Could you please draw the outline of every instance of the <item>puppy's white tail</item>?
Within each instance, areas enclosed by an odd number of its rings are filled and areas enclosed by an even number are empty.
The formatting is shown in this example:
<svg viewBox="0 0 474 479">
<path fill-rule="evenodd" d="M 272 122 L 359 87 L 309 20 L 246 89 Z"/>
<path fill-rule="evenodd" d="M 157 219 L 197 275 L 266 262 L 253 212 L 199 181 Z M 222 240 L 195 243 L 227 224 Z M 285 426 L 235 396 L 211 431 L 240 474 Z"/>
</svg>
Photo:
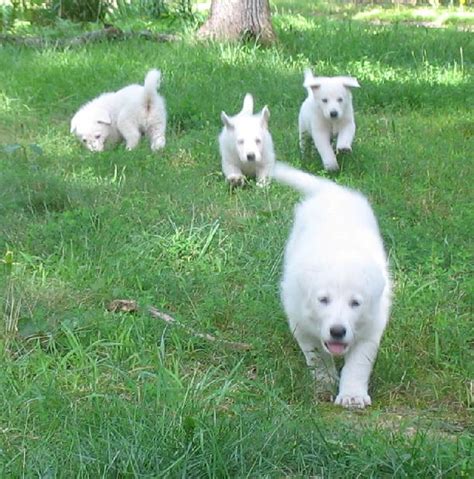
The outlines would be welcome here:
<svg viewBox="0 0 474 479">
<path fill-rule="evenodd" d="M 312 71 L 310 68 L 306 68 L 304 72 L 304 79 L 303 86 L 308 89 L 311 82 L 314 78 L 314 76 Z"/>
<path fill-rule="evenodd" d="M 253 114 L 254 103 L 253 96 L 249 93 L 248 92 L 245 96 L 242 109 L 240 113 L 253 115 L 251 114 Z"/>
<path fill-rule="evenodd" d="M 156 89 L 160 86 L 161 80 L 161 71 L 154 69 L 148 72 L 145 78 L 144 85 L 145 101 L 151 100 L 156 94 Z"/>
<path fill-rule="evenodd" d="M 293 188 L 306 196 L 310 196 L 319 192 L 323 188 L 336 186 L 332 181 L 307 173 L 281 162 L 276 162 L 271 176 L 276 180 Z"/>
</svg>

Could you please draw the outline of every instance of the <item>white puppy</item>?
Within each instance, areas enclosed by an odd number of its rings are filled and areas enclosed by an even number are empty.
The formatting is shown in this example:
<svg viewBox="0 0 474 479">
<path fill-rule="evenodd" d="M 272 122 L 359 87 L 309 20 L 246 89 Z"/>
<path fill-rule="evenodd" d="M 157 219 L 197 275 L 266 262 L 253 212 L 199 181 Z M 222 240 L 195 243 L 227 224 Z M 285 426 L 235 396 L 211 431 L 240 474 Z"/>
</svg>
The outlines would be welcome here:
<svg viewBox="0 0 474 479">
<path fill-rule="evenodd" d="M 269 175 L 275 161 L 275 157 L 272 139 L 268 127 L 268 122 L 270 114 L 268 107 L 264 107 L 260 113 L 253 115 L 253 95 L 247 94 L 244 99 L 243 107 L 239 114 L 232 117 L 227 116 L 225 112 L 220 113 L 224 126 L 219 137 L 219 142 L 223 172 L 227 181 L 233 186 L 240 186 L 244 184 L 246 175 L 256 177 L 258 186 L 266 186 L 270 179 Z"/>
<path fill-rule="evenodd" d="M 303 153 L 306 134 L 310 134 L 319 153 L 326 170 L 335 170 L 339 168 L 331 143 L 332 136 L 337 136 L 336 151 L 347 152 L 352 151 L 352 143 L 356 129 L 353 110 L 351 88 L 359 87 L 357 80 L 351 77 L 314 77 L 310 69 L 305 72 L 304 86 L 308 89 L 308 96 L 301 106 L 299 117 L 299 129 L 300 147 Z"/>
<path fill-rule="evenodd" d="M 103 151 L 106 144 L 112 144 L 125 139 L 127 149 L 132 151 L 138 144 L 142 134 L 146 134 L 150 139 L 152 151 L 165 147 L 166 112 L 164 99 L 156 92 L 160 82 L 161 76 L 160 70 L 150 70 L 146 76 L 144 86 L 133 84 L 114 92 L 105 93 L 82 106 L 72 119 L 71 124 L 71 133 L 75 134 L 90 151 Z"/>
<path fill-rule="evenodd" d="M 339 391 L 334 403 L 347 407 L 363 408 L 372 403 L 368 391 L 368 382 L 383 332 L 388 320 L 391 297 L 391 286 L 388 269 L 388 263 L 376 219 L 368 201 L 361 193 L 338 185 L 334 182 L 311 175 L 281 163 L 277 162 L 273 174 L 276 180 L 293 187 L 306 195 L 306 199 L 296 207 L 294 225 L 285 250 L 283 278 L 281 285 L 281 297 L 291 330 L 305 356 L 308 367 L 313 368 L 319 392 L 333 391 L 337 378 L 333 358 L 339 356 L 345 359 L 340 375 Z"/>
</svg>

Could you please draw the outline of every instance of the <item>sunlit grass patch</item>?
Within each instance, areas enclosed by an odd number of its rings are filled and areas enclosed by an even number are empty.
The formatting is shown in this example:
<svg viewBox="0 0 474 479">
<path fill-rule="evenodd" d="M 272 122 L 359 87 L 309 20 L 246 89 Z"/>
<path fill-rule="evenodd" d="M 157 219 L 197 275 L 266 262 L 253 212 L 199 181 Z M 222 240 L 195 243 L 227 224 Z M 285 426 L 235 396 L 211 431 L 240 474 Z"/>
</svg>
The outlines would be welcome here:
<svg viewBox="0 0 474 479">
<path fill-rule="evenodd" d="M 382 8 L 378 7 L 361 11 L 353 15 L 354 20 L 389 22 L 405 22 L 418 24 L 421 26 L 441 27 L 449 25 L 453 25 L 461 27 L 474 27 L 474 12 L 460 8 L 458 10 L 443 8 L 411 8 L 407 7 L 389 8 Z"/>
</svg>

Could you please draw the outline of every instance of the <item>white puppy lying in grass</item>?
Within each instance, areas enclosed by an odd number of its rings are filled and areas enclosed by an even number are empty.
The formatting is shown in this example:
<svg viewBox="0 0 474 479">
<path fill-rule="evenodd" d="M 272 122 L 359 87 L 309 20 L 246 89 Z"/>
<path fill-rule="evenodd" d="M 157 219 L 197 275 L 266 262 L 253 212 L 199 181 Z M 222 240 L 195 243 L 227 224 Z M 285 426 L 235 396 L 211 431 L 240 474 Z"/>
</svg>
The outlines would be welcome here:
<svg viewBox="0 0 474 479">
<path fill-rule="evenodd" d="M 345 362 L 340 374 L 340 384 L 335 403 L 347 407 L 363 408 L 372 403 L 368 391 L 368 382 L 383 332 L 388 320 L 391 296 L 391 286 L 388 269 L 388 263 L 376 219 L 368 201 L 361 193 L 338 185 L 332 181 L 314 176 L 278 162 L 272 176 L 278 181 L 286 184 L 305 194 L 306 198 L 296 208 L 293 228 L 286 247 L 281 292 L 282 300 L 291 330 L 305 356 L 308 366 L 314 370 L 318 392 L 323 393 L 333 391 L 338 376 L 332 358 L 344 356 Z"/>
<path fill-rule="evenodd" d="M 337 136 L 336 152 L 352 152 L 352 143 L 356 129 L 353 110 L 351 88 L 359 87 L 357 80 L 351 77 L 314 77 L 310 69 L 305 71 L 304 85 L 308 91 L 308 96 L 301 106 L 299 117 L 299 128 L 300 148 L 304 153 L 305 135 L 310 134 L 319 153 L 326 170 L 338 170 L 339 167 L 331 143 L 332 136 Z"/>
<path fill-rule="evenodd" d="M 151 143 L 151 149 L 155 151 L 165 146 L 166 112 L 164 99 L 156 92 L 160 82 L 161 76 L 160 70 L 150 70 L 146 76 L 144 86 L 133 84 L 114 92 L 105 93 L 82 106 L 72 119 L 71 124 L 71 133 L 75 134 L 90 151 L 103 151 L 106 144 L 112 144 L 125 139 L 127 150 L 133 150 L 138 144 L 142 134 L 148 135 Z"/>
<path fill-rule="evenodd" d="M 219 142 L 222 164 L 222 169 L 226 179 L 232 186 L 243 186 L 246 176 L 256 177 L 258 186 L 266 186 L 270 179 L 269 175 L 275 161 L 275 157 L 272 139 L 268 127 L 268 122 L 270 114 L 268 107 L 264 107 L 260 113 L 253 115 L 253 95 L 247 94 L 244 99 L 243 107 L 239 114 L 232 117 L 227 116 L 225 112 L 220 113 L 224 126 L 219 137 Z"/>
</svg>

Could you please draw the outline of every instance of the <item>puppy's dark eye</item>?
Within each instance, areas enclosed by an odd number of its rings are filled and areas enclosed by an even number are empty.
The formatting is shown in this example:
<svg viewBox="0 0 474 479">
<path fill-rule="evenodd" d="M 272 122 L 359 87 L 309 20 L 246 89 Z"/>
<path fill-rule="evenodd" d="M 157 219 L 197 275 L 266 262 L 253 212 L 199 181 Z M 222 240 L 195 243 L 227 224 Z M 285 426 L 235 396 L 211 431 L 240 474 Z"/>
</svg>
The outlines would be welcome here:
<svg viewBox="0 0 474 479">
<path fill-rule="evenodd" d="M 341 97 L 340 97 L 336 100 L 340 103 L 344 102 L 343 101 L 343 98 Z"/>
<path fill-rule="evenodd" d="M 354 299 L 350 301 L 350 305 L 352 308 L 356 308 L 360 306 L 360 302 L 358 300 Z"/>
<path fill-rule="evenodd" d="M 243 139 L 239 139 L 238 141 L 237 139 L 237 143 L 240 145 L 243 145 L 244 144 L 244 140 Z"/>
<path fill-rule="evenodd" d="M 328 99 L 327 98 L 323 98 L 322 101 L 323 103 L 327 103 L 328 101 Z"/>
<path fill-rule="evenodd" d="M 323 296 L 319 298 L 318 299 L 321 304 L 327 305 L 331 302 L 330 301 L 328 296 Z"/>
<path fill-rule="evenodd" d="M 261 144 L 261 139 L 260 138 L 256 138 L 255 141 L 256 144 L 259 145 Z"/>
<path fill-rule="evenodd" d="M 95 139 L 100 139 L 101 135 L 100 134 L 96 134 L 95 137 Z"/>
</svg>

